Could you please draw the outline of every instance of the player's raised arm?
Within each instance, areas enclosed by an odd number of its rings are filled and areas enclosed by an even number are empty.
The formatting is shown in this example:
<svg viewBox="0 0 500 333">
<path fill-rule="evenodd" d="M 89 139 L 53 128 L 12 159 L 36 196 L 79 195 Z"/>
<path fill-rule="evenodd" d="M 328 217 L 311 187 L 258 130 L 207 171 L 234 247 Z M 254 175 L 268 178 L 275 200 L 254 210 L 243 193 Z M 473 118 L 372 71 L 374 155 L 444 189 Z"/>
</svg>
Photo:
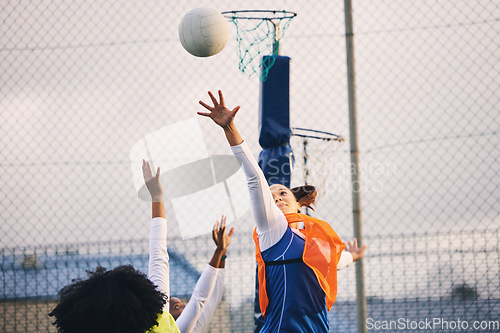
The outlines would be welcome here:
<svg viewBox="0 0 500 333">
<path fill-rule="evenodd" d="M 181 332 L 203 332 L 207 331 L 211 320 L 222 297 L 224 272 L 220 267 L 225 258 L 224 257 L 231 240 L 234 229 L 233 228 L 226 234 L 226 218 L 223 214 L 220 224 L 217 220 L 212 231 L 212 236 L 216 245 L 216 248 L 211 260 L 205 269 L 197 282 L 192 295 L 188 303 L 177 318 L 176 322 Z"/>
<path fill-rule="evenodd" d="M 149 247 L 148 279 L 162 292 L 170 298 L 169 275 L 169 258 L 167 250 L 167 234 L 166 217 L 163 199 L 163 188 L 160 182 L 160 168 L 158 168 L 156 174 L 154 176 L 150 163 L 144 159 L 142 167 L 144 180 L 152 199 L 152 219 L 150 224 Z M 166 313 L 169 309 L 169 302 L 166 302 L 164 309 Z"/>
<path fill-rule="evenodd" d="M 206 117 L 210 117 L 216 124 L 222 127 L 224 131 L 229 144 L 232 146 L 236 146 L 242 143 L 243 140 L 236 127 L 233 120 L 240 107 L 236 106 L 233 110 L 229 110 L 225 105 L 225 102 L 221 91 L 219 89 L 218 93 L 219 97 L 219 102 L 215 97 L 212 92 L 208 92 L 213 104 L 213 107 L 201 101 L 198 102 L 210 112 L 197 112 L 198 114 Z"/>
<path fill-rule="evenodd" d="M 206 117 L 210 117 L 216 124 L 222 127 L 235 157 L 243 167 L 247 180 L 254 217 L 257 227 L 257 233 L 266 235 L 260 237 L 262 250 L 268 248 L 281 238 L 287 227 L 287 223 L 283 214 L 276 205 L 264 175 L 257 162 L 235 126 L 234 121 L 235 116 L 239 109 L 239 105 L 230 111 L 226 106 L 222 92 L 218 90 L 219 102 L 211 91 L 208 93 L 212 102 L 213 107 L 200 100 L 200 104 L 211 112 L 198 112 L 198 114 Z"/>
</svg>

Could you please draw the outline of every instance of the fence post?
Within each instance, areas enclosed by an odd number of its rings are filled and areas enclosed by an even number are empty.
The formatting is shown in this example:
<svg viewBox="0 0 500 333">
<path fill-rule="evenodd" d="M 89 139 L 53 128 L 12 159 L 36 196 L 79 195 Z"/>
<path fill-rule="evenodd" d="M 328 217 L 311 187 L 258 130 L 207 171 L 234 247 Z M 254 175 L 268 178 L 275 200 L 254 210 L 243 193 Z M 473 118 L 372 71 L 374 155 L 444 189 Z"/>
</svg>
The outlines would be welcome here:
<svg viewBox="0 0 500 333">
<path fill-rule="evenodd" d="M 361 200 L 359 172 L 359 158 L 358 153 L 356 107 L 355 82 L 354 51 L 353 30 L 352 15 L 352 6 L 350 0 L 344 0 L 346 40 L 346 50 L 347 72 L 349 119 L 350 143 L 350 151 L 351 161 L 353 168 L 348 168 L 355 171 L 351 173 L 353 211 L 354 234 L 358 241 L 358 245 L 361 247 L 363 243 L 362 234 L 362 221 Z M 361 259 L 356 262 L 356 284 L 358 333 L 367 332 L 366 325 L 366 300 L 364 290 L 364 283 L 363 260 Z"/>
</svg>

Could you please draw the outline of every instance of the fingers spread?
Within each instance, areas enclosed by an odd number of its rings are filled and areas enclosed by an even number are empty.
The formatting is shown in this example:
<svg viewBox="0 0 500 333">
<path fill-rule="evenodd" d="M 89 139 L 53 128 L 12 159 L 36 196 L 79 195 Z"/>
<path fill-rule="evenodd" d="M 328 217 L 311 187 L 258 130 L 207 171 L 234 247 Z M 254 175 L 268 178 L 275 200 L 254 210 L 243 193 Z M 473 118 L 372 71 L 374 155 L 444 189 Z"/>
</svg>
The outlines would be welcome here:
<svg viewBox="0 0 500 333">
<path fill-rule="evenodd" d="M 233 116 L 237 113 L 240 108 L 240 106 L 236 106 L 232 111 L 232 116 Z"/>
<path fill-rule="evenodd" d="M 225 106 L 225 104 L 222 92 L 220 91 L 222 90 L 218 90 L 219 97 L 220 103 L 222 106 Z"/>
<path fill-rule="evenodd" d="M 143 176 L 146 181 L 150 180 L 153 177 L 151 167 L 149 161 L 146 161 L 144 158 L 143 161 L 142 167 L 143 171 Z"/>
<path fill-rule="evenodd" d="M 211 99 L 214 104 L 214 106 L 217 106 L 219 104 L 211 91 L 208 92 L 208 93 Z"/>
<path fill-rule="evenodd" d="M 213 107 L 212 107 L 208 105 L 202 101 L 198 101 L 200 102 L 198 103 L 207 109 L 211 111 L 213 110 Z"/>
</svg>

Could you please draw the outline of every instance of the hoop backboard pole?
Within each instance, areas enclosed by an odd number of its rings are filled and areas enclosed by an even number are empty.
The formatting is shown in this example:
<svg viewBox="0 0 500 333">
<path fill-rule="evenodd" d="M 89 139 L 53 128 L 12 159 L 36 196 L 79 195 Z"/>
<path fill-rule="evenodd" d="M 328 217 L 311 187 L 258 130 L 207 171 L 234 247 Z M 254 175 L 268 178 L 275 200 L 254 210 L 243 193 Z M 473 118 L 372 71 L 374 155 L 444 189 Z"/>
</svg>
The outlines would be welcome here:
<svg viewBox="0 0 500 333">
<path fill-rule="evenodd" d="M 351 173 L 353 212 L 354 234 L 358 241 L 359 248 L 363 246 L 362 227 L 362 218 L 359 167 L 359 157 L 357 135 L 357 114 L 355 88 L 354 44 L 353 36 L 352 5 L 350 0 L 344 0 L 345 11 L 346 49 L 348 84 L 349 118 L 350 140 L 351 163 L 355 171 Z M 362 258 L 356 262 L 356 282 L 357 304 L 357 319 L 358 333 L 367 333 L 366 321 L 367 317 L 366 310 L 366 299 L 364 289 L 364 279 L 363 260 Z"/>
<path fill-rule="evenodd" d="M 282 30 L 282 26 L 280 21 L 277 22 L 277 23 L 272 20 L 271 19 L 271 23 L 272 23 L 274 27 L 274 31 L 273 32 L 274 36 L 273 51 L 272 51 L 274 55 L 279 55 L 280 53 L 280 45 L 283 31 Z"/>
</svg>

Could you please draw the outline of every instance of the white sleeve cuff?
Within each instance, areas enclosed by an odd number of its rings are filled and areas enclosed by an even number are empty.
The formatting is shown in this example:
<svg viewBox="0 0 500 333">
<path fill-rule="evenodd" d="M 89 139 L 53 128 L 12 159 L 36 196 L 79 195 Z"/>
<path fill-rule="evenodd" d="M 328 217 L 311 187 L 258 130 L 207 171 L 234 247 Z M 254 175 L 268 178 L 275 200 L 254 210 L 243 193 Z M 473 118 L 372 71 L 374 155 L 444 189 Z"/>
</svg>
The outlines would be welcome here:
<svg viewBox="0 0 500 333">
<path fill-rule="evenodd" d="M 246 148 L 248 149 L 248 144 L 247 146 L 246 141 L 244 141 L 240 144 L 235 146 L 231 146 L 231 149 L 233 153 L 238 153 L 243 152 L 243 149 Z"/>
<path fill-rule="evenodd" d="M 150 226 L 150 239 L 158 240 L 162 240 L 167 238 L 167 222 L 165 218 L 160 217 L 156 217 L 151 219 Z"/>
<path fill-rule="evenodd" d="M 343 269 L 344 268 L 353 263 L 353 258 L 351 253 L 345 250 L 343 251 L 342 251 L 340 259 L 337 265 L 337 270 Z"/>
</svg>

